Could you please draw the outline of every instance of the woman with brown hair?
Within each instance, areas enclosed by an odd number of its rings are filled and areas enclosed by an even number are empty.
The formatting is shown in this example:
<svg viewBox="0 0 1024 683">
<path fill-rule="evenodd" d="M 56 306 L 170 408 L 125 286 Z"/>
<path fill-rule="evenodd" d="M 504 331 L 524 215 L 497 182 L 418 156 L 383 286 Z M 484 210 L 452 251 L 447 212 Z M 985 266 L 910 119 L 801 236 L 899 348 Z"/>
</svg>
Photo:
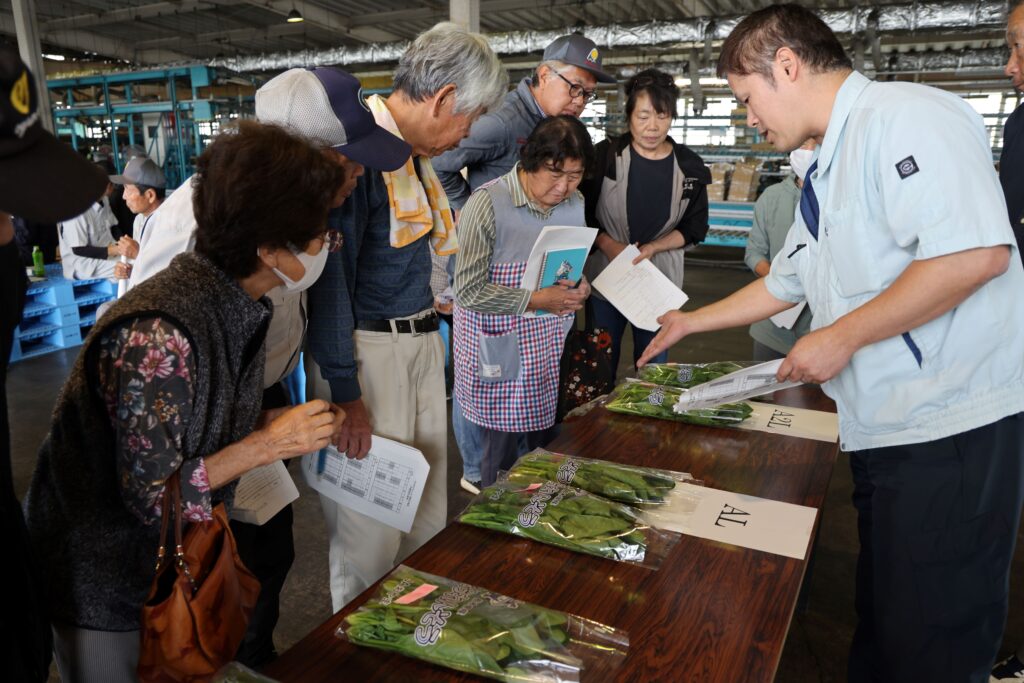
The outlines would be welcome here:
<svg viewBox="0 0 1024 683">
<path fill-rule="evenodd" d="M 141 608 L 153 579 L 165 481 L 179 475 L 184 519 L 195 523 L 210 520 L 212 507 L 223 500 L 230 506 L 237 477 L 254 468 L 325 447 L 345 417 L 323 400 L 260 414 L 264 361 L 264 339 L 271 312 L 266 293 L 286 283 L 317 279 L 326 255 L 326 217 L 345 178 L 341 166 L 302 139 L 276 127 L 244 122 L 237 133 L 222 134 L 200 157 L 194 185 L 194 208 L 198 226 L 195 252 L 179 255 L 167 269 L 129 291 L 93 328 L 58 399 L 50 432 L 41 448 L 26 504 L 28 530 L 41 562 L 55 638 L 55 657 L 64 681 L 135 681 Z"/>
</svg>

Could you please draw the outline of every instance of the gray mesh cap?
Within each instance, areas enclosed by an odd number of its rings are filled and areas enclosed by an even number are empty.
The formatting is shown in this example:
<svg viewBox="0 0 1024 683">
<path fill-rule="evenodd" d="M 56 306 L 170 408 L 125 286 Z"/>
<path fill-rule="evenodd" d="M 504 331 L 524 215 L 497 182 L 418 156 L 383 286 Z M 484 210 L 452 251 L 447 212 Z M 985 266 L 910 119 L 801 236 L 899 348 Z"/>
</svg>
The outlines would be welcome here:
<svg viewBox="0 0 1024 683">
<path fill-rule="evenodd" d="M 602 69 L 602 54 L 593 41 L 578 33 L 560 36 L 547 46 L 543 54 L 543 61 L 556 60 L 580 68 L 589 72 L 601 83 L 615 83 L 616 79 Z"/>
<path fill-rule="evenodd" d="M 165 175 L 157 164 L 147 157 L 135 157 L 126 165 L 122 174 L 109 176 L 110 182 L 120 185 L 141 185 L 158 188 L 166 187 Z"/>
<path fill-rule="evenodd" d="M 280 125 L 316 144 L 331 147 L 347 157 L 373 170 L 390 171 L 400 168 L 411 155 L 411 146 L 377 125 L 363 99 L 360 81 L 345 71 L 331 67 L 319 67 L 315 69 L 294 68 L 278 75 L 256 91 L 256 116 L 260 122 Z"/>
</svg>

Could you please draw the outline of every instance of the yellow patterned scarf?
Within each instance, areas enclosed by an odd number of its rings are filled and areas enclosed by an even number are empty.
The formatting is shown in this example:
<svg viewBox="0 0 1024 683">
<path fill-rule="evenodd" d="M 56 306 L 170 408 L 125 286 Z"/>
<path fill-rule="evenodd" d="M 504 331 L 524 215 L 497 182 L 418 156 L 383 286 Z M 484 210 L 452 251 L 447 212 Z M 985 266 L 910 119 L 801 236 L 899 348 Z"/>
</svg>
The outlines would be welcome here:
<svg viewBox="0 0 1024 683">
<path fill-rule="evenodd" d="M 402 247 L 412 243 L 429 233 L 434 251 L 439 255 L 448 255 L 459 251 L 449 203 L 445 192 L 427 157 L 419 157 L 419 175 L 411 156 L 402 167 L 392 172 L 381 172 L 387 187 L 390 206 L 390 244 L 394 247 Z M 371 95 L 366 102 L 378 125 L 400 138 L 401 134 L 383 99 L 378 95 Z"/>
</svg>

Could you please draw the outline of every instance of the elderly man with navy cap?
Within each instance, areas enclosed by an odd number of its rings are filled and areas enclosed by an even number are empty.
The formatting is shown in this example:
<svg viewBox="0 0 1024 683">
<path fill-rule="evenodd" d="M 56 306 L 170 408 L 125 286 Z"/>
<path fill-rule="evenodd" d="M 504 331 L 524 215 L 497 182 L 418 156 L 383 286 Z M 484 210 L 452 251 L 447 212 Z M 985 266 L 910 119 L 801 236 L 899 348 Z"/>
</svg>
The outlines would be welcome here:
<svg viewBox="0 0 1024 683">
<path fill-rule="evenodd" d="M 0 533 L 5 545 L 4 573 L 6 593 L 0 612 L 0 623 L 18 628 L 4 628 L 4 637 L 0 639 L 0 658 L 5 681 L 47 681 L 51 652 L 50 624 L 37 586 L 22 513 L 13 488 L 5 384 L 7 364 L 11 351 L 13 331 L 20 319 L 27 284 L 15 242 L 11 214 L 42 222 L 56 222 L 79 214 L 91 206 L 107 187 L 106 175 L 43 129 L 39 119 L 39 105 L 33 77 L 14 49 L 0 46 L 0 177 L 4 178 L 0 186 Z"/>
<path fill-rule="evenodd" d="M 339 205 L 351 194 L 365 167 L 380 171 L 395 170 L 409 157 L 411 146 L 377 125 L 363 101 L 360 83 L 354 76 L 330 66 L 311 69 L 297 68 L 286 71 L 267 82 L 256 92 L 256 116 L 259 122 L 278 125 L 321 145 L 325 154 L 333 156 L 346 170 L 346 179 L 336 195 Z M 261 593 L 236 660 L 257 668 L 276 656 L 272 635 L 279 617 L 279 595 L 294 558 L 291 505 L 260 526 L 233 519 L 231 525 L 242 560 L 261 582 Z M 267 334 L 262 409 L 273 410 L 287 406 L 291 402 L 282 382 L 297 366 L 306 327 L 306 288 L 312 283 L 295 281 L 294 286 L 274 288 L 267 295 L 275 307 Z M 196 221 L 192 211 L 192 184 L 190 178 L 152 215 L 140 240 L 140 250 L 129 279 L 129 288 L 165 268 L 175 255 L 194 248 Z M 335 251 L 341 244 L 335 232 L 328 247 Z"/>
</svg>

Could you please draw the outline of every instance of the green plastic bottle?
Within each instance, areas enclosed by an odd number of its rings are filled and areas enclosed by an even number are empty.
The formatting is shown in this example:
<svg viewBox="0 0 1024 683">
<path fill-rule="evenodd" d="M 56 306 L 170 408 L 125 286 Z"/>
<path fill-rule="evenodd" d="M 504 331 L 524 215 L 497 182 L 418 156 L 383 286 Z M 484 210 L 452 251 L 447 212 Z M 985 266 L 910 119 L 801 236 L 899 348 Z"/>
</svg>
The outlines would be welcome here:
<svg viewBox="0 0 1024 683">
<path fill-rule="evenodd" d="M 33 275 L 37 277 L 45 277 L 44 258 L 43 254 L 38 245 L 33 247 L 32 255 L 33 263 Z"/>
</svg>

